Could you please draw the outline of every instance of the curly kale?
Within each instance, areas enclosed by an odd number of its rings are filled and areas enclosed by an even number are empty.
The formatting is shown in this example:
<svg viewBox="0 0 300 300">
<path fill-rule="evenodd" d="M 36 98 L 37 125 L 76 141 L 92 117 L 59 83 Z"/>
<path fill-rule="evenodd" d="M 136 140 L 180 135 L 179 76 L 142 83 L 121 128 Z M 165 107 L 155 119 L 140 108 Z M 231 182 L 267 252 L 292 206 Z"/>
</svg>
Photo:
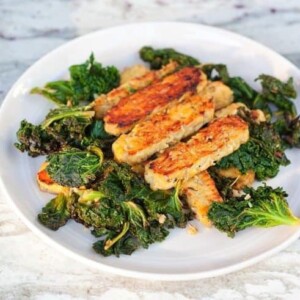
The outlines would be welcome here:
<svg viewBox="0 0 300 300">
<path fill-rule="evenodd" d="M 70 218 L 70 213 L 68 207 L 68 203 L 71 199 L 69 198 L 63 194 L 59 194 L 53 199 L 43 208 L 41 213 L 39 214 L 38 215 L 38 219 L 40 223 L 41 223 L 48 228 L 53 230 L 57 230 L 61 227 L 65 225 Z"/>
<path fill-rule="evenodd" d="M 17 133 L 17 138 L 19 142 L 14 145 L 22 152 L 26 151 L 31 156 L 35 157 L 40 155 L 44 155 L 60 151 L 67 147 L 73 147 L 81 149 L 85 149 L 90 146 L 93 145 L 103 148 L 108 157 L 112 156 L 111 149 L 111 145 L 115 139 L 115 137 L 109 135 L 104 131 L 103 121 L 92 119 L 95 113 L 87 107 L 69 107 L 64 106 L 51 110 L 43 122 L 39 125 L 34 125 L 24 120 L 21 122 L 21 126 Z"/>
<path fill-rule="evenodd" d="M 262 87 L 262 91 L 258 92 L 255 90 L 240 77 L 230 77 L 226 66 L 222 64 L 209 64 L 202 66 L 202 69 L 207 75 L 210 80 L 220 80 L 222 81 L 231 88 L 234 94 L 234 101 L 245 103 L 250 109 L 259 109 L 263 110 L 267 117 L 271 119 L 272 113 L 270 106 L 270 104 L 275 106 L 279 112 L 289 113 L 293 117 L 297 115 L 295 104 L 290 100 L 296 98 L 297 94 L 293 84 L 293 79 L 289 78 L 286 82 L 281 81 L 273 76 L 262 74 L 255 80 L 260 82 Z"/>
<path fill-rule="evenodd" d="M 35 157 L 41 155 L 45 155 L 52 152 L 55 152 L 61 149 L 61 143 L 50 133 L 43 129 L 41 125 L 34 125 L 30 123 L 25 120 L 23 120 L 17 133 L 17 138 L 19 142 L 14 144 L 16 148 L 23 152 L 27 151 L 30 156 Z"/>
<path fill-rule="evenodd" d="M 47 159 L 48 164 L 46 170 L 53 181 L 59 184 L 64 186 L 75 187 L 85 186 L 90 184 L 96 180 L 98 174 L 100 173 L 103 160 L 103 154 L 100 148 L 92 146 L 85 151 L 80 150 L 76 149 L 72 149 L 63 151 L 49 155 Z"/>
<path fill-rule="evenodd" d="M 231 167 L 235 167 L 243 174 L 250 170 L 254 171 L 257 179 L 262 180 L 274 177 L 278 174 L 280 166 L 285 166 L 289 164 L 289 161 L 285 155 L 281 140 L 273 125 L 267 122 L 263 122 L 259 124 L 250 121 L 249 125 L 250 137 L 249 141 L 241 146 L 238 150 L 220 160 L 216 165 L 217 168 L 223 169 L 227 169 Z"/>
<path fill-rule="evenodd" d="M 108 93 L 111 90 L 119 85 L 120 81 L 120 75 L 118 70 L 113 66 L 103 67 L 100 63 L 95 61 L 93 53 L 85 63 L 71 66 L 69 69 L 70 73 L 70 80 L 61 80 L 47 83 L 43 88 L 36 87 L 31 90 L 31 94 L 41 94 L 55 103 L 59 105 L 63 105 L 72 104 L 72 106 L 77 106 L 80 102 L 85 101 L 89 102 L 95 99 L 97 95 Z"/>
<path fill-rule="evenodd" d="M 244 190 L 245 194 L 239 197 L 225 199 L 224 203 L 214 202 L 211 206 L 208 213 L 208 217 L 212 222 L 215 227 L 221 231 L 226 232 L 228 236 L 233 237 L 237 231 L 243 230 L 249 227 L 261 227 L 266 228 L 281 225 L 300 225 L 300 219 L 294 216 L 288 205 L 286 200 L 287 194 L 280 188 L 274 188 L 267 186 L 261 186 L 256 189 L 252 188 L 247 188 Z"/>
<path fill-rule="evenodd" d="M 175 50 L 170 48 L 160 49 L 153 49 L 153 48 L 149 46 L 145 46 L 140 49 L 140 58 L 146 62 L 150 63 L 150 68 L 153 69 L 159 69 L 163 66 L 167 64 L 171 61 L 174 61 L 178 63 L 180 67 L 199 65 L 200 63 L 198 60 L 188 55 L 180 53 Z"/>
<path fill-rule="evenodd" d="M 102 239 L 94 244 L 94 249 L 98 252 L 105 256 L 110 255 L 130 254 L 137 249 L 141 247 L 148 248 L 150 244 L 161 241 L 169 234 L 169 228 L 176 226 L 183 227 L 191 216 L 190 211 L 184 209 L 181 201 L 178 196 L 178 189 L 171 192 L 156 192 L 152 191 L 142 178 L 131 171 L 129 166 L 125 165 L 120 165 L 113 161 L 107 160 L 103 163 L 101 174 L 90 190 L 75 190 L 77 200 L 73 202 L 70 211 L 71 217 L 77 221 L 92 229 L 92 234 Z"/>
<path fill-rule="evenodd" d="M 286 113 L 277 118 L 277 120 L 273 123 L 275 129 L 279 134 L 281 137 L 283 145 L 287 148 L 294 147 L 300 148 L 300 116 L 293 118 L 290 114 Z"/>
</svg>

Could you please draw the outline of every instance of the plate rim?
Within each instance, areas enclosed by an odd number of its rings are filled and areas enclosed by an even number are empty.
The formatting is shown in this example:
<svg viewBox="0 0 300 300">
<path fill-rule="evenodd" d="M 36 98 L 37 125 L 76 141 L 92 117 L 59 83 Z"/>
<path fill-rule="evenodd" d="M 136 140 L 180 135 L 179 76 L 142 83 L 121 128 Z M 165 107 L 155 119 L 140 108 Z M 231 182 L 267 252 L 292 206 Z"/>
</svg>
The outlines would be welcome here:
<svg viewBox="0 0 300 300">
<path fill-rule="evenodd" d="M 5 184 L 2 174 L 2 169 L 0 165 L 0 187 L 5 199 L 4 200 L 12 209 L 26 226 L 36 235 L 52 247 L 72 258 L 83 263 L 88 266 L 98 270 L 107 272 L 114 274 L 140 279 L 170 281 L 182 281 L 202 279 L 228 274 L 242 269 L 255 264 L 260 261 L 275 254 L 284 249 L 300 237 L 300 227 L 283 242 L 274 247 L 246 260 L 228 266 L 207 271 L 181 273 L 179 274 L 150 272 L 129 270 L 123 268 L 106 265 L 99 261 L 95 261 L 80 254 L 62 245 L 57 241 L 53 239 L 42 231 L 30 220 L 24 215 L 21 209 L 19 209 Z M 167 21 L 137 22 L 113 26 L 97 30 L 77 37 L 68 41 L 48 52 L 29 66 L 15 82 L 11 87 L 2 102 L 0 109 L 0 120 L 5 111 L 14 90 L 19 84 L 36 65 L 51 56 L 81 39 L 96 35 L 100 32 L 112 30 L 116 30 L 119 28 L 129 27 L 158 25 L 170 26 L 174 25 L 179 26 L 192 26 L 204 29 L 215 30 L 213 31 L 229 34 L 235 38 L 249 42 L 255 46 L 270 52 L 282 60 L 288 65 L 296 69 L 300 72 L 299 68 L 283 56 L 272 49 L 252 39 L 231 31 L 218 27 L 189 22 Z"/>
</svg>

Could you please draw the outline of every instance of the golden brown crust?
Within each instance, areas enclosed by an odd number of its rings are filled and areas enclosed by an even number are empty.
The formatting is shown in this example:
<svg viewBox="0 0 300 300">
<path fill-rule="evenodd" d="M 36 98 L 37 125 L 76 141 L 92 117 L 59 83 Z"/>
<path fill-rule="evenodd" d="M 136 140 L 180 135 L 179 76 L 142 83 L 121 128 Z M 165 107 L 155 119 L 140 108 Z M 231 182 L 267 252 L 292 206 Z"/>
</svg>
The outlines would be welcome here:
<svg viewBox="0 0 300 300">
<path fill-rule="evenodd" d="M 46 192 L 53 194 L 57 194 L 61 193 L 68 194 L 70 190 L 70 188 L 65 186 L 62 186 L 56 183 L 51 180 L 49 180 L 50 176 L 45 176 L 45 174 L 43 174 L 43 171 L 46 171 L 46 168 L 48 164 L 47 162 L 44 162 L 41 166 L 38 173 L 37 174 L 36 179 L 39 187 L 41 191 Z M 44 179 L 47 178 L 47 180 Z"/>
<path fill-rule="evenodd" d="M 148 86 L 156 81 L 160 80 L 164 77 L 174 72 L 179 65 L 175 62 L 171 62 L 165 66 L 161 69 L 157 71 L 150 71 L 141 76 L 137 76 L 131 79 L 117 88 L 113 90 L 107 94 L 100 95 L 97 99 L 94 100 L 93 104 L 93 108 L 95 111 L 95 118 L 99 119 L 103 118 L 107 111 L 117 104 L 121 99 L 127 97 L 135 92 Z"/>
<path fill-rule="evenodd" d="M 237 116 L 228 116 L 228 117 L 217 119 L 207 126 L 206 128 L 202 129 L 186 143 L 179 143 L 174 146 L 167 149 L 156 159 L 147 164 L 145 170 L 145 179 L 150 184 L 152 189 L 168 189 L 174 187 L 179 180 L 187 180 L 196 174 L 205 170 L 223 157 L 228 155 L 238 149 L 240 145 L 246 142 L 249 138 L 249 132 L 247 123 Z"/>
<path fill-rule="evenodd" d="M 104 118 L 105 124 L 105 130 L 109 133 L 115 135 L 128 132 L 137 122 L 145 117 L 154 110 L 159 108 L 176 99 L 180 98 L 186 92 L 195 90 L 196 87 L 200 80 L 200 73 L 199 69 L 192 67 L 186 67 L 175 73 L 166 77 L 161 81 L 155 83 L 127 97 L 120 100 L 118 104 L 108 111 Z"/>
<path fill-rule="evenodd" d="M 208 122 L 212 120 L 214 113 L 214 104 L 212 100 L 206 100 L 197 95 L 192 95 L 188 92 L 180 101 L 172 102 L 156 113 L 137 123 L 131 132 L 120 136 L 113 145 L 113 151 L 115 155 L 115 159 L 120 162 L 125 162 L 129 164 L 135 164 L 144 161 L 154 154 L 176 143 L 182 139 L 192 134 Z"/>
</svg>

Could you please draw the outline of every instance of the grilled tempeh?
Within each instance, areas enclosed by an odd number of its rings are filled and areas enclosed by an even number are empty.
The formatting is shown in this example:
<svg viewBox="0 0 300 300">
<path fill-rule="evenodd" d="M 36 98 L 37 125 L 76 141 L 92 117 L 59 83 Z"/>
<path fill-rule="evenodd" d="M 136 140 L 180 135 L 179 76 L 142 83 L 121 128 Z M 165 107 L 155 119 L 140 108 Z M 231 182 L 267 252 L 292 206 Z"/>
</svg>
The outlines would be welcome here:
<svg viewBox="0 0 300 300">
<path fill-rule="evenodd" d="M 206 226 L 210 226 L 211 224 L 207 216 L 208 211 L 210 206 L 213 202 L 222 202 L 223 200 L 219 193 L 217 189 L 214 181 L 211 177 L 207 171 L 202 171 L 194 176 L 183 184 L 181 187 L 181 194 L 185 195 L 188 204 L 191 209 L 195 214 L 196 218 Z"/>
<path fill-rule="evenodd" d="M 178 181 L 187 180 L 200 172 L 205 170 L 211 166 L 217 161 L 238 149 L 240 145 L 248 141 L 249 137 L 249 132 L 247 123 L 238 116 L 230 116 L 217 119 L 207 126 L 206 128 L 202 129 L 186 143 L 181 142 L 167 149 L 154 160 L 147 163 L 145 169 L 145 178 L 153 190 L 161 189 L 164 190 L 174 187 Z"/>
<path fill-rule="evenodd" d="M 121 135 L 114 143 L 112 147 L 116 160 L 120 162 L 125 162 L 129 164 L 136 164 L 146 160 L 152 155 L 176 143 L 182 139 L 192 134 L 204 125 L 212 120 L 214 115 L 214 104 L 212 100 L 206 100 L 199 96 L 186 93 L 179 102 L 172 102 L 156 113 L 137 123 L 130 133 Z"/>
<path fill-rule="evenodd" d="M 179 65 L 175 62 L 171 62 L 165 66 L 161 69 L 157 71 L 150 71 L 143 75 L 144 76 L 139 76 L 128 81 L 117 88 L 111 91 L 107 94 L 100 95 L 93 103 L 93 108 L 96 114 L 96 118 L 100 119 L 103 118 L 107 111 L 117 104 L 121 99 L 127 97 L 133 93 L 150 85 L 156 81 L 161 79 L 170 74 L 174 72 Z"/>
<path fill-rule="evenodd" d="M 178 99 L 184 94 L 189 91 L 194 91 L 200 80 L 201 72 L 199 69 L 192 67 L 186 67 L 175 73 L 166 77 L 161 81 L 155 83 L 125 98 L 121 99 L 119 103 L 106 113 L 104 120 L 105 122 L 105 129 L 109 134 L 118 135 L 130 131 L 137 122 L 147 116 L 153 111 L 161 108 L 173 100 Z"/>
<path fill-rule="evenodd" d="M 201 86 L 200 85 L 197 87 L 197 91 L 199 95 L 207 99 L 212 98 L 215 103 L 216 109 L 217 110 L 218 110 L 227 106 L 233 102 L 233 93 L 231 89 L 226 85 L 220 81 L 216 81 L 212 82 L 208 81 L 207 85 Z"/>
</svg>

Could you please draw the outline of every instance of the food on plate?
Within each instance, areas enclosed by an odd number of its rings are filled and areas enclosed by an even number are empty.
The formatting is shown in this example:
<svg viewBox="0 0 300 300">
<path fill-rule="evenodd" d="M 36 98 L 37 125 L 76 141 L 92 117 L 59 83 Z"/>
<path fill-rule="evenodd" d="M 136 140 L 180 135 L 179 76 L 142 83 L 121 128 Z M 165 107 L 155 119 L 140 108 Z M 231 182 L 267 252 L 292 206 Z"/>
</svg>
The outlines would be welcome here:
<svg viewBox="0 0 300 300">
<path fill-rule="evenodd" d="M 190 67 L 185 67 L 180 70 L 149 86 L 125 98 L 123 98 L 113 107 L 108 111 L 104 117 L 105 126 L 105 130 L 112 135 L 118 135 L 130 131 L 136 123 L 144 118 L 153 111 L 161 108 L 165 105 L 172 101 L 178 100 L 186 92 L 195 90 L 197 85 L 201 80 L 201 72 L 198 68 Z"/>
<path fill-rule="evenodd" d="M 200 90 L 198 87 L 198 94 L 203 97 L 206 98 L 211 98 L 214 102 L 217 110 L 221 109 L 226 107 L 233 102 L 233 93 L 230 88 L 220 81 L 216 81 L 212 82 L 207 82 L 207 84 L 202 86 Z"/>
<path fill-rule="evenodd" d="M 217 119 L 204 128 L 201 129 L 186 142 L 179 143 L 174 146 L 167 149 L 154 160 L 148 162 L 145 168 L 145 178 L 153 190 L 161 189 L 166 190 L 175 186 L 179 181 L 188 180 L 198 173 L 207 169 L 213 165 L 222 158 L 227 156 L 237 150 L 240 146 L 248 141 L 249 135 L 248 125 L 244 120 L 237 116 L 230 116 Z"/>
<path fill-rule="evenodd" d="M 197 95 L 192 95 L 188 93 L 179 100 L 171 103 L 159 111 L 150 115 L 149 117 L 137 123 L 130 133 L 121 135 L 112 145 L 113 152 L 116 160 L 120 162 L 124 162 L 133 165 L 145 161 L 154 154 L 163 150 L 192 134 L 213 119 L 214 113 L 214 104 L 211 100 L 207 100 Z M 156 125 L 159 124 L 159 131 Z"/>
<path fill-rule="evenodd" d="M 37 172 L 36 178 L 39 190 L 56 195 L 42 209 L 37 217 L 40 223 L 52 230 L 58 230 L 71 220 L 81 223 L 98 239 L 93 246 L 95 251 L 103 256 L 130 254 L 139 249 L 164 240 L 172 228 L 188 228 L 188 232 L 197 233 L 198 229 L 188 222 L 195 218 L 205 226 L 214 227 L 232 237 L 239 231 L 251 227 L 270 227 L 280 225 L 300 225 L 300 219 L 293 215 L 287 201 L 287 193 L 281 188 L 264 185 L 254 188 L 253 183 L 275 177 L 283 166 L 291 164 L 285 153 L 286 148 L 300 148 L 300 122 L 293 100 L 297 95 L 291 78 L 285 82 L 269 75 L 259 75 L 257 79 L 262 87 L 260 91 L 254 90 L 243 78 L 230 76 L 225 64 L 200 64 L 199 60 L 170 48 L 160 49 L 145 46 L 140 51 L 140 58 L 150 64 L 150 69 L 142 65 L 134 65 L 121 72 L 114 66 L 105 67 L 92 56 L 84 63 L 70 67 L 70 79 L 50 82 L 42 88 L 34 88 L 32 92 L 46 97 L 56 104 L 40 124 L 35 125 L 23 119 L 17 134 L 16 148 L 33 157 L 46 155 L 45 161 Z"/>
<path fill-rule="evenodd" d="M 207 214 L 212 202 L 224 202 L 216 186 L 214 181 L 208 172 L 209 171 L 203 171 L 198 173 L 190 179 L 184 182 L 181 187 L 181 194 L 184 195 L 189 206 L 194 213 L 196 218 L 200 221 L 206 226 L 210 226 L 211 222 L 208 218 Z"/>
<path fill-rule="evenodd" d="M 124 69 L 120 75 L 121 75 L 121 80 L 120 84 L 121 86 L 126 83 L 129 82 L 134 79 L 137 78 L 141 77 L 151 72 L 147 67 L 141 64 L 138 64 L 131 66 Z"/>
<path fill-rule="evenodd" d="M 95 95 L 99 95 L 108 92 L 119 85 L 120 81 L 120 74 L 116 67 L 112 66 L 104 67 L 99 63 L 95 61 L 93 53 L 85 63 L 78 65 L 74 65 L 69 68 L 70 76 L 70 80 L 60 80 L 47 83 L 43 88 L 36 87 L 31 90 L 31 94 L 39 94 L 44 96 L 59 105 L 77 105 L 81 102 L 86 101 L 90 102 L 90 101 L 94 100 Z"/>
<path fill-rule="evenodd" d="M 127 97 L 132 94 L 133 94 L 139 90 L 144 88 L 161 79 L 168 75 L 172 74 L 177 69 L 178 65 L 176 62 L 171 62 L 165 66 L 161 69 L 156 71 L 152 71 L 148 72 L 143 75 L 140 75 L 140 72 L 133 78 L 107 93 L 108 94 L 102 94 L 93 101 L 93 108 L 96 114 L 96 118 L 100 119 L 103 118 L 107 111 L 117 104 L 121 99 Z"/>
</svg>

